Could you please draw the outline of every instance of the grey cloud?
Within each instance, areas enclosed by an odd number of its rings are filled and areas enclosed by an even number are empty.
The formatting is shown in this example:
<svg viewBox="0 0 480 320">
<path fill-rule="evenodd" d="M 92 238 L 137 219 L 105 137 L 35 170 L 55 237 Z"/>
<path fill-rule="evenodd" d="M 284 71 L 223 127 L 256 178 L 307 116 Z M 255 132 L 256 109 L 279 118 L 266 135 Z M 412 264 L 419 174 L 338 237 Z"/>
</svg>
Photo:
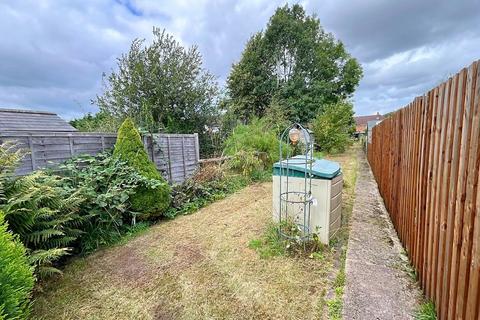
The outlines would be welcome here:
<svg viewBox="0 0 480 320">
<path fill-rule="evenodd" d="M 252 34 L 264 28 L 269 18 L 278 5 L 283 5 L 285 1 L 229 1 L 225 0 L 200 2 L 131 0 L 69 1 L 30 1 L 4 2 L 0 4 L 0 30 L 2 37 L 0 44 L 0 107 L 19 107 L 51 110 L 69 118 L 97 109 L 89 103 L 101 90 L 101 75 L 115 67 L 115 58 L 126 52 L 132 40 L 136 37 L 150 39 L 152 26 L 164 27 L 186 45 L 197 45 L 204 58 L 206 68 L 219 77 L 220 82 L 224 83 L 232 64 L 238 60 L 246 42 Z M 405 1 L 371 0 L 366 1 L 327 0 L 323 1 L 304 1 L 308 13 L 316 13 L 323 27 L 345 43 L 346 47 L 364 66 L 364 77 L 354 97 L 355 109 L 358 114 L 390 111 L 403 106 L 480 56 L 480 0 L 444 1 Z"/>
<path fill-rule="evenodd" d="M 369 62 L 376 59 L 382 59 L 392 54 L 412 49 L 421 46 L 426 46 L 440 42 L 457 39 L 466 36 L 473 31 L 477 31 L 480 20 L 480 0 L 455 1 L 435 0 L 409 1 L 384 1 L 380 0 L 354 1 L 343 0 L 337 1 L 331 0 L 323 2 L 316 2 L 309 7 L 317 12 L 323 25 L 346 43 L 360 60 L 364 62 Z"/>
</svg>

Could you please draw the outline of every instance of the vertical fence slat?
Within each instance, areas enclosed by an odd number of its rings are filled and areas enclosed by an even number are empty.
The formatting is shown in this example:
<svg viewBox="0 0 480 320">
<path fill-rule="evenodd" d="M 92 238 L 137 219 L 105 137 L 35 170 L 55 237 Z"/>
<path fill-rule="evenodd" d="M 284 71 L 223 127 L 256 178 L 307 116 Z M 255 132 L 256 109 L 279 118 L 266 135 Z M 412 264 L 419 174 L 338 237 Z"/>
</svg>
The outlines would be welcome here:
<svg viewBox="0 0 480 320">
<path fill-rule="evenodd" d="M 434 120 L 432 124 L 431 162 L 431 170 L 429 174 L 430 184 L 430 200 L 428 208 L 428 217 L 429 225 L 428 236 L 429 234 L 427 251 L 426 292 L 427 297 L 432 298 L 432 289 L 433 285 L 432 280 L 433 258 L 433 249 L 435 238 L 435 199 L 437 184 L 436 182 L 437 178 L 438 156 L 439 140 L 439 134 L 441 118 L 441 109 L 438 104 L 440 88 L 435 88 L 433 93 L 432 102 L 434 111 Z"/>
<path fill-rule="evenodd" d="M 477 182 L 476 202 L 474 212 L 475 212 L 475 216 L 473 220 L 473 234 L 472 239 L 473 241 L 471 253 L 470 278 L 468 282 L 467 302 L 465 319 L 471 319 L 480 318 L 480 288 L 479 290 L 480 282 L 480 188 L 477 184 L 480 183 L 480 169 L 477 177 Z M 477 76 L 475 93 L 474 98 L 474 108 L 477 113 L 476 122 L 480 121 L 478 118 L 480 99 L 480 67 L 477 66 Z"/>
<path fill-rule="evenodd" d="M 456 319 L 457 300 L 458 288 L 458 276 L 460 253 L 462 238 L 462 229 L 464 214 L 464 209 L 467 191 L 468 160 L 470 149 L 470 134 L 472 126 L 472 111 L 470 106 L 471 96 L 472 93 L 470 88 L 472 87 L 474 69 L 476 69 L 476 65 L 472 64 L 468 69 L 466 86 L 465 87 L 465 105 L 464 110 L 461 143 L 459 171 L 459 177 L 457 185 L 457 194 L 455 204 L 455 216 L 452 249 L 452 259 L 450 271 L 449 301 L 448 308 L 448 315 L 447 319 Z"/>
<path fill-rule="evenodd" d="M 480 81 L 477 81 L 478 77 L 478 69 L 474 68 L 472 83 L 471 98 L 467 106 L 472 107 L 472 125 L 470 141 L 470 149 L 468 163 L 467 192 L 465 203 L 462 236 L 458 282 L 457 305 L 456 314 L 459 319 L 464 317 L 466 297 L 469 278 L 469 266 L 471 257 L 473 222 L 475 214 L 474 209 L 477 191 L 478 179 L 478 168 L 480 161 L 479 155 L 480 125 L 480 113 L 478 99 L 475 98 L 476 86 L 480 85 Z M 475 104 L 475 99 L 477 104 Z"/>
<path fill-rule="evenodd" d="M 443 285 L 442 295 L 440 303 L 441 307 L 441 319 L 446 319 L 448 314 L 447 310 L 448 306 L 450 279 L 450 274 L 452 258 L 452 249 L 455 214 L 455 201 L 457 194 L 457 183 L 459 175 L 460 153 L 461 146 L 462 128 L 463 121 L 465 92 L 464 88 L 466 79 L 466 69 L 463 69 L 458 75 L 457 79 L 456 94 L 452 103 L 456 105 L 455 109 L 453 135 L 451 158 L 451 167 L 448 190 L 447 206 L 446 229 L 444 268 L 442 278 Z"/>
<path fill-rule="evenodd" d="M 446 214 L 445 210 L 446 206 L 446 190 L 447 190 L 450 167 L 449 165 L 451 161 L 449 160 L 451 131 L 451 119 L 454 119 L 453 115 L 455 111 L 453 107 L 449 107 L 454 83 L 451 77 L 446 83 L 445 92 L 443 96 L 442 106 L 443 112 L 442 124 L 441 145 L 439 176 L 439 184 L 436 209 L 438 219 L 435 224 L 437 232 L 437 240 L 435 245 L 436 257 L 436 261 L 434 265 L 435 275 L 435 301 L 441 301 L 442 278 L 441 273 L 443 269 L 445 227 Z M 437 310 L 441 309 L 441 304 L 437 304 Z"/>
</svg>

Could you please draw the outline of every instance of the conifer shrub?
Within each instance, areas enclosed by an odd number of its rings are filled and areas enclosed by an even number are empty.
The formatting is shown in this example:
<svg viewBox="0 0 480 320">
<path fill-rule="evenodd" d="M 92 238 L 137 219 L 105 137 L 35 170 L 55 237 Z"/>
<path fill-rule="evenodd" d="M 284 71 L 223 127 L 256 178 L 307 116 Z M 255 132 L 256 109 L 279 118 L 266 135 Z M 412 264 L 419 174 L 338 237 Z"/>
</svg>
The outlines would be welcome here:
<svg viewBox="0 0 480 320">
<path fill-rule="evenodd" d="M 33 268 L 29 264 L 26 254 L 26 250 L 17 237 L 7 230 L 7 225 L 2 212 L 0 212 L 0 319 L 27 319 L 30 309 L 30 304 L 29 300 L 34 284 Z"/>
<path fill-rule="evenodd" d="M 120 127 L 118 133 L 114 151 L 114 157 L 117 157 L 136 170 L 140 174 L 146 178 L 157 180 L 163 183 L 153 188 L 139 187 L 136 193 L 130 197 L 132 209 L 143 214 L 139 218 L 144 220 L 159 217 L 169 207 L 171 188 L 158 171 L 155 165 L 149 159 L 142 142 L 141 137 L 132 120 L 127 118 Z"/>
</svg>

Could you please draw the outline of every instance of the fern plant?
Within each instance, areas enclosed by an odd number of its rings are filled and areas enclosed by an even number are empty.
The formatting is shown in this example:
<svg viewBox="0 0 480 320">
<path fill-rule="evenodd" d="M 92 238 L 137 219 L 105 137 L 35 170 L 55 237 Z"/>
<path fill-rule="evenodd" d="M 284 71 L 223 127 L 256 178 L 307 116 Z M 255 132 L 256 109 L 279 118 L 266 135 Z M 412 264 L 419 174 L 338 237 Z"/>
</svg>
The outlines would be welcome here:
<svg viewBox="0 0 480 320">
<path fill-rule="evenodd" d="M 23 150 L 16 147 L 16 144 L 12 141 L 8 141 L 0 144 L 0 204 L 6 201 L 5 193 L 4 189 L 4 185 L 12 176 L 14 171 L 21 159 L 25 154 Z"/>
<path fill-rule="evenodd" d="M 69 253 L 71 244 L 83 233 L 82 226 L 89 217 L 79 214 L 80 206 L 84 200 L 77 191 L 69 193 L 62 187 L 62 178 L 54 175 L 49 175 L 41 171 L 37 171 L 30 175 L 18 178 L 8 182 L 5 187 L 5 195 L 9 199 L 3 207 L 11 230 L 19 235 L 20 239 L 29 250 L 31 262 L 35 265 L 37 274 L 42 277 L 61 272 L 54 267 L 54 262 Z"/>
</svg>

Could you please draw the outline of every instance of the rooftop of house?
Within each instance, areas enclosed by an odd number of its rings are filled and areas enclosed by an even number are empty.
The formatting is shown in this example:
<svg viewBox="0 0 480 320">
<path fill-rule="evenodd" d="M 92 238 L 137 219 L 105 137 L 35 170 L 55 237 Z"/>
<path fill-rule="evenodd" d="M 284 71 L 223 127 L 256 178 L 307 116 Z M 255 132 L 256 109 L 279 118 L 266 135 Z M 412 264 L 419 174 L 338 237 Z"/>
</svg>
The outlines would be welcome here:
<svg viewBox="0 0 480 320">
<path fill-rule="evenodd" d="M 369 115 L 359 116 L 354 117 L 355 122 L 357 126 L 362 126 L 362 125 L 366 126 L 367 125 L 369 121 L 382 120 L 384 119 L 384 116 L 379 114 L 377 111 L 377 114 L 373 115 Z"/>
<path fill-rule="evenodd" d="M 35 132 L 43 131 L 66 132 L 73 132 L 78 131 L 66 121 L 56 114 L 51 112 L 15 109 L 0 108 L 0 132 L 15 131 L 21 131 L 28 132 L 37 131 Z"/>
</svg>

